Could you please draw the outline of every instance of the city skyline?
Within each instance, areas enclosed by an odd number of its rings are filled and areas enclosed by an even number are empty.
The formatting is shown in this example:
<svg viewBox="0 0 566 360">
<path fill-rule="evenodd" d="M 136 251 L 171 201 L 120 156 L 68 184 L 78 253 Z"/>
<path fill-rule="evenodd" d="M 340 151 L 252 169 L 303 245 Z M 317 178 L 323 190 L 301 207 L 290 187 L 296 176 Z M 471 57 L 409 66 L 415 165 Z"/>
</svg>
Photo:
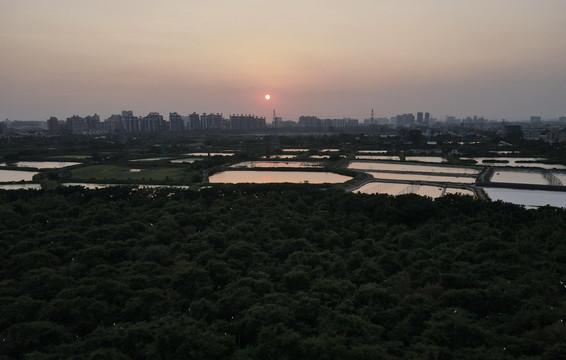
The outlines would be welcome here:
<svg viewBox="0 0 566 360">
<path fill-rule="evenodd" d="M 457 3 L 448 0 L 360 1 L 225 1 L 189 2 L 179 1 L 99 1 L 95 3 L 66 0 L 0 0 L 0 117 L 15 120 L 44 120 L 51 116 L 65 118 L 73 114 L 84 115 L 98 113 L 103 119 L 124 109 L 132 109 L 136 114 L 177 112 L 182 115 L 193 113 L 253 114 L 271 119 L 273 109 L 285 119 L 295 120 L 303 114 L 331 118 L 351 117 L 364 120 L 374 108 L 376 117 L 388 117 L 398 114 L 427 111 L 440 118 L 446 115 L 461 117 L 476 115 L 493 119 L 526 120 L 535 115 L 553 119 L 566 115 L 566 41 L 566 2 L 559 0 L 504 0 Z"/>
</svg>

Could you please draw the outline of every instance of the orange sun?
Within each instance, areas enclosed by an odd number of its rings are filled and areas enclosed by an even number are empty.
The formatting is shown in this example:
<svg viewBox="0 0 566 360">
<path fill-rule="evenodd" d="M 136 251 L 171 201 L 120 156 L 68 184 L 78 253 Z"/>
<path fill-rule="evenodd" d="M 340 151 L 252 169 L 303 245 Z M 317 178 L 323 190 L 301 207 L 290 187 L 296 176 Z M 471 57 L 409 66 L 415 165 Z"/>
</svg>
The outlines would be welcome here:
<svg viewBox="0 0 566 360">
<path fill-rule="evenodd" d="M 267 94 L 266 93 L 265 98 L 266 100 L 270 100 L 271 99 L 271 95 Z"/>
</svg>

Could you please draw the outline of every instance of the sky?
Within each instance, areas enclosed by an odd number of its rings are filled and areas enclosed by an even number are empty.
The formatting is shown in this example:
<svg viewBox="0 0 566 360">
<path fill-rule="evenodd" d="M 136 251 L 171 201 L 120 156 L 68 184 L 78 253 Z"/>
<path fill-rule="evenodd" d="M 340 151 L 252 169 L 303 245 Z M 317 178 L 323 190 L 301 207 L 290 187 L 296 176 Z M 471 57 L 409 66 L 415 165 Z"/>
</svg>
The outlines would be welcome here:
<svg viewBox="0 0 566 360">
<path fill-rule="evenodd" d="M 44 120 L 52 116 L 64 119 L 74 114 L 82 116 L 98 113 L 103 119 L 127 109 L 142 117 L 155 110 L 166 116 L 169 112 L 192 113 L 254 114 L 271 120 L 273 110 L 286 120 L 297 120 L 300 115 L 314 115 L 324 118 L 369 118 L 373 108 L 376 118 L 405 113 L 428 112 L 440 120 L 446 115 L 461 117 L 477 115 L 492 119 L 523 120 L 535 115 L 550 119 L 566 115 L 566 0 L 554 0 L 185 0 L 0 0 L 0 119 L 21 120 Z M 268 101 L 263 97 L 268 93 L 273 97 Z"/>
</svg>

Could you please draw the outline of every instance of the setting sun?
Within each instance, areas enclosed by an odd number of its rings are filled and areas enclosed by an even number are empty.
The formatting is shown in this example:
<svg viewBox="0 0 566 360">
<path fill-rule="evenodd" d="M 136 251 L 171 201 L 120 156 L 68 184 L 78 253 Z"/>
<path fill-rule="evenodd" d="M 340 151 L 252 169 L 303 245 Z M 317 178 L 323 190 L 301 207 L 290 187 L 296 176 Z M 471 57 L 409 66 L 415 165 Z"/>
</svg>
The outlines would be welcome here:
<svg viewBox="0 0 566 360">
<path fill-rule="evenodd" d="M 267 94 L 266 93 L 265 98 L 266 100 L 270 100 L 271 99 L 271 95 Z"/>
</svg>

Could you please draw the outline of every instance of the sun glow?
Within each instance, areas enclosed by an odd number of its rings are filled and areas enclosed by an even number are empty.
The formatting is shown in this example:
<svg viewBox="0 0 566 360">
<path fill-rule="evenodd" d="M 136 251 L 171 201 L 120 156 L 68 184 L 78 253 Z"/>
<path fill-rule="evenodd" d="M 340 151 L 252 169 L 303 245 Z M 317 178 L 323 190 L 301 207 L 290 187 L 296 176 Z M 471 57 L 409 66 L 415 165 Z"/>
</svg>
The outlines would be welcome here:
<svg viewBox="0 0 566 360">
<path fill-rule="evenodd" d="M 270 100 L 271 99 L 271 95 L 267 94 L 265 96 L 265 100 Z"/>
</svg>

